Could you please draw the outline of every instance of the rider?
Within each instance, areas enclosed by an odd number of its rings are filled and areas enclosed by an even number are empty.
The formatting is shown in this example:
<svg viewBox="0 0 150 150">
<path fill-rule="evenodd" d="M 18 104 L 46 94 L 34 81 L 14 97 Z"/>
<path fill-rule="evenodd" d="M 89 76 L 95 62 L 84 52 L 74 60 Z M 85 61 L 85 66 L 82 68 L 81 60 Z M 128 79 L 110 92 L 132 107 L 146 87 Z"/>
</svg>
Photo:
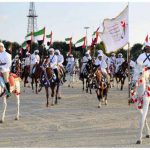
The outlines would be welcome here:
<svg viewBox="0 0 150 150">
<path fill-rule="evenodd" d="M 102 54 L 98 54 L 98 56 L 96 60 L 95 59 L 95 64 L 98 68 L 99 70 L 100 68 L 103 74 L 107 80 L 108 83 L 109 80 L 107 72 L 107 68 L 108 70 L 107 64 L 105 60 L 103 58 L 104 55 L 101 53 Z"/>
<path fill-rule="evenodd" d="M 30 70 L 30 74 L 34 73 L 33 72 L 34 67 L 35 68 L 38 63 L 39 65 L 40 59 L 39 54 L 39 50 L 35 50 L 33 54 L 31 56 L 31 61 Z"/>
<path fill-rule="evenodd" d="M 116 62 L 116 58 L 115 53 L 112 53 L 110 59 L 110 65 L 111 65 L 115 66 Z"/>
<path fill-rule="evenodd" d="M 116 58 L 116 64 L 115 68 L 116 66 L 115 73 L 117 73 L 120 67 L 125 60 L 124 59 L 122 53 L 119 53 L 118 56 L 118 58 Z"/>
<path fill-rule="evenodd" d="M 150 67 L 150 43 L 148 42 L 147 41 L 144 45 L 143 51 L 144 51 L 142 54 L 141 53 L 137 59 L 137 63 L 140 64 L 142 62 L 145 66 Z"/>
<path fill-rule="evenodd" d="M 90 52 L 88 51 L 84 54 L 86 55 L 82 58 L 81 62 L 82 64 L 80 72 L 80 79 L 82 75 L 83 74 L 83 70 L 84 70 L 87 64 L 91 59 L 92 61 L 90 54 Z"/>
<path fill-rule="evenodd" d="M 55 53 L 57 57 L 58 64 L 58 68 L 60 68 L 63 72 L 64 76 L 63 77 L 63 81 L 66 82 L 65 75 L 66 77 L 65 69 L 63 65 L 64 59 L 63 55 L 62 55 L 58 49 L 57 50 L 56 48 Z"/>
<path fill-rule="evenodd" d="M 11 55 L 5 51 L 5 49 L 4 44 L 0 42 L 0 72 L 2 73 L 6 87 L 7 91 L 8 91 L 7 96 L 8 98 L 10 95 L 10 90 L 9 77 L 10 69 L 12 60 L 11 59 Z"/>
<path fill-rule="evenodd" d="M 74 62 L 74 58 L 72 54 L 67 55 L 69 56 L 67 59 L 67 63 L 66 68 L 67 72 L 69 70 L 71 70 L 72 66 L 73 65 L 75 61 Z"/>
<path fill-rule="evenodd" d="M 58 67 L 57 69 L 58 65 L 57 67 L 58 62 L 57 57 L 55 54 L 55 50 L 52 48 L 50 48 L 49 53 L 50 51 L 50 56 L 49 61 L 50 59 L 49 63 L 50 61 L 50 66 L 53 70 L 56 76 L 56 82 L 59 82 L 58 73 Z"/>
</svg>

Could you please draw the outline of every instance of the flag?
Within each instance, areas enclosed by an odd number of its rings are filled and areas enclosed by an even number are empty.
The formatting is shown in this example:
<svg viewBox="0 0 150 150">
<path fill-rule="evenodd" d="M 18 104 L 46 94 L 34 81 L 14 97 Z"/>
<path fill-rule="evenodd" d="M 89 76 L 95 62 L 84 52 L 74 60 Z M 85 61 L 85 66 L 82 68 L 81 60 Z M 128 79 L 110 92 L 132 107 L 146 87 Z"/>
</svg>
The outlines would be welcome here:
<svg viewBox="0 0 150 150">
<path fill-rule="evenodd" d="M 69 54 L 73 53 L 72 52 L 72 48 L 71 50 L 72 46 L 72 37 L 68 38 L 65 38 L 66 44 L 69 44 Z"/>
<path fill-rule="evenodd" d="M 72 41 L 72 37 L 70 38 L 65 38 L 66 44 L 70 44 L 70 41 Z"/>
<path fill-rule="evenodd" d="M 50 43 L 49 44 L 51 48 L 52 44 L 52 36 L 53 34 L 51 30 L 51 33 L 48 35 L 46 35 L 46 38 L 50 38 Z"/>
<path fill-rule="evenodd" d="M 33 33 L 35 40 L 39 41 L 39 42 L 43 43 L 45 38 L 45 26 L 44 28 L 40 30 Z"/>
<path fill-rule="evenodd" d="M 99 36 L 99 32 L 98 31 L 100 27 L 96 28 L 98 29 L 91 35 L 93 36 L 92 39 L 91 47 L 94 47 L 95 44 L 97 44 L 99 39 L 100 39 Z"/>
<path fill-rule="evenodd" d="M 33 36 L 32 32 L 28 34 L 25 36 L 25 41 L 32 41 L 32 36 Z"/>
<path fill-rule="evenodd" d="M 9 52 L 12 54 L 12 44 L 11 41 L 8 47 Z"/>
<path fill-rule="evenodd" d="M 149 38 L 148 33 L 145 39 L 145 42 L 148 43 L 149 42 Z"/>
<path fill-rule="evenodd" d="M 100 36 L 105 45 L 106 49 L 108 52 L 113 51 L 115 51 L 125 46 L 129 41 L 129 32 L 128 21 L 129 23 L 128 18 L 129 10 L 128 5 L 116 18 L 110 19 L 105 19 L 103 22 L 103 26 L 104 28 L 103 33 L 100 33 Z"/>
<path fill-rule="evenodd" d="M 26 41 L 24 41 L 21 46 L 25 51 L 27 45 Z"/>
<path fill-rule="evenodd" d="M 85 48 L 86 42 L 86 37 L 84 37 L 82 38 L 75 43 L 75 47 L 80 47 Z"/>
</svg>

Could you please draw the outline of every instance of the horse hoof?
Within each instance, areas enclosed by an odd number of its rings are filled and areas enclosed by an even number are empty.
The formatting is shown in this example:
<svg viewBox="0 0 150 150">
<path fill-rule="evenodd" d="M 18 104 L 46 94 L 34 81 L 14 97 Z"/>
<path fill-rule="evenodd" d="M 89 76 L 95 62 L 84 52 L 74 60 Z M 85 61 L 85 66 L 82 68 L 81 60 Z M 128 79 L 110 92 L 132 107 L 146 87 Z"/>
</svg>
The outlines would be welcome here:
<svg viewBox="0 0 150 150">
<path fill-rule="evenodd" d="M 98 106 L 99 109 L 101 106 Z"/>
<path fill-rule="evenodd" d="M 67 86 L 70 87 L 70 85 Z"/>
<path fill-rule="evenodd" d="M 54 104 L 51 104 L 51 106 L 54 106 Z"/>
<path fill-rule="evenodd" d="M 72 87 L 73 89 L 73 86 Z"/>
<path fill-rule="evenodd" d="M 0 123 L 4 123 L 4 120 L 0 120 Z"/>
<path fill-rule="evenodd" d="M 139 139 L 136 143 L 137 144 L 141 144 L 142 143 Z"/>
<path fill-rule="evenodd" d="M 60 97 L 58 97 L 58 99 L 63 99 Z"/>
<path fill-rule="evenodd" d="M 150 138 L 150 135 L 146 135 L 146 138 Z"/>
<path fill-rule="evenodd" d="M 50 106 L 48 105 L 50 104 L 46 104 L 46 107 Z"/>
<path fill-rule="evenodd" d="M 20 119 L 18 118 L 17 116 L 15 119 L 16 121 Z"/>
</svg>

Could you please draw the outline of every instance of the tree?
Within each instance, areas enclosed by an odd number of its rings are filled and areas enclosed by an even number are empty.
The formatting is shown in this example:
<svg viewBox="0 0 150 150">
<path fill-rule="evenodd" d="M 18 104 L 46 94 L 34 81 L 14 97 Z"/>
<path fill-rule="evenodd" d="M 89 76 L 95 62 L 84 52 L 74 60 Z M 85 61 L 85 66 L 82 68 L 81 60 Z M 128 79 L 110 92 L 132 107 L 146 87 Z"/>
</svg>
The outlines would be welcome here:
<svg viewBox="0 0 150 150">
<path fill-rule="evenodd" d="M 130 54 L 131 54 L 131 58 L 133 61 L 137 61 L 136 60 L 141 53 L 142 53 L 142 47 L 143 45 L 139 43 L 135 44 L 134 44 L 131 49 Z"/>
</svg>

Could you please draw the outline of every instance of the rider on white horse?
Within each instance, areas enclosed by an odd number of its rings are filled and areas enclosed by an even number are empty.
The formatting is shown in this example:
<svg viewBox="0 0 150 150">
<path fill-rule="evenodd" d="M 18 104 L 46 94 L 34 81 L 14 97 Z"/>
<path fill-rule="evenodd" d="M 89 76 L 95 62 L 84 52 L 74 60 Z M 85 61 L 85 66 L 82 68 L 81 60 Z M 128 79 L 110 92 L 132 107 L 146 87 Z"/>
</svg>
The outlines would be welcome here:
<svg viewBox="0 0 150 150">
<path fill-rule="evenodd" d="M 57 57 L 58 65 L 58 70 L 60 68 L 63 72 L 63 81 L 65 82 L 66 81 L 65 78 L 65 70 L 63 65 L 64 61 L 64 57 L 57 48 L 55 51 L 55 53 Z"/>
<path fill-rule="evenodd" d="M 31 56 L 31 62 L 30 69 L 30 73 L 31 75 L 34 71 L 33 70 L 36 65 L 39 64 L 40 60 L 39 54 L 39 50 L 35 50 L 33 54 Z"/>
<path fill-rule="evenodd" d="M 68 56 L 67 61 L 66 69 L 67 71 L 71 71 L 72 67 L 74 64 L 75 63 L 74 58 L 72 54 L 69 54 L 69 58 Z"/>
<path fill-rule="evenodd" d="M 8 98 L 10 95 L 10 90 L 9 77 L 10 69 L 12 61 L 11 59 L 11 55 L 5 51 L 5 48 L 3 43 L 0 43 L 0 72 L 2 73 L 6 87 L 6 90 L 9 92 L 6 93 Z"/>
<path fill-rule="evenodd" d="M 91 60 L 90 52 L 88 51 L 84 54 L 86 55 L 82 58 L 81 62 L 82 64 L 80 72 L 80 77 L 81 79 L 81 75 L 82 75 L 85 68 L 89 60 Z"/>
<path fill-rule="evenodd" d="M 118 58 L 116 58 L 116 65 L 115 63 L 116 66 L 115 73 L 117 73 L 119 69 L 119 68 L 125 60 L 124 59 L 122 53 L 119 53 L 118 56 Z"/>
</svg>

